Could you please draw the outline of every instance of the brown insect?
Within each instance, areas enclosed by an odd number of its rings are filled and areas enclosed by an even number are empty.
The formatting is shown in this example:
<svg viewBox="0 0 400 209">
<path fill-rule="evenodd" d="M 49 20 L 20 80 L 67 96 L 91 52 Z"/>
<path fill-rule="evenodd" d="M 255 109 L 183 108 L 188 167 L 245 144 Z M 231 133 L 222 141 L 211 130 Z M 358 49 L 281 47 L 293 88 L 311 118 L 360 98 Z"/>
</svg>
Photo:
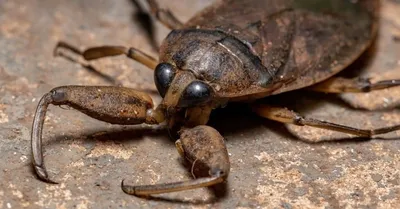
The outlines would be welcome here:
<svg viewBox="0 0 400 209">
<path fill-rule="evenodd" d="M 178 191 L 214 185 L 223 182 L 229 174 L 230 164 L 223 138 L 215 129 L 206 125 L 212 110 L 233 101 L 247 102 L 257 115 L 276 121 L 303 126 L 310 126 L 368 137 L 400 129 L 400 125 L 372 130 L 364 130 L 305 117 L 284 108 L 271 106 L 255 101 L 261 98 L 302 88 L 329 93 L 356 92 L 364 92 L 396 86 L 400 85 L 400 80 L 386 80 L 376 83 L 371 83 L 366 79 L 347 79 L 333 76 L 344 69 L 362 54 L 372 42 L 376 34 L 379 6 L 379 0 L 220 0 L 205 9 L 184 24 L 175 18 L 169 10 L 160 9 L 154 0 L 148 0 L 152 12 L 161 22 L 172 30 L 161 45 L 158 61 L 137 49 L 118 46 L 105 46 L 90 48 L 82 52 L 64 43 L 60 43 L 58 47 L 69 48 L 80 54 L 87 60 L 123 54 L 154 70 L 154 78 L 156 86 L 164 100 L 155 108 L 149 95 L 129 88 L 109 86 L 63 86 L 55 88 L 43 96 L 38 105 L 32 126 L 32 141 L 33 163 L 36 173 L 41 180 L 52 183 L 44 166 L 42 150 L 42 132 L 46 111 L 49 104 L 70 106 L 96 119 L 115 124 L 131 125 L 144 123 L 149 124 L 159 124 L 166 121 L 171 129 L 179 128 L 179 138 L 175 143 L 180 154 L 192 164 L 192 172 L 198 177 L 193 180 L 164 184 L 137 186 L 122 184 L 123 192 L 135 195 L 146 195 Z"/>
</svg>

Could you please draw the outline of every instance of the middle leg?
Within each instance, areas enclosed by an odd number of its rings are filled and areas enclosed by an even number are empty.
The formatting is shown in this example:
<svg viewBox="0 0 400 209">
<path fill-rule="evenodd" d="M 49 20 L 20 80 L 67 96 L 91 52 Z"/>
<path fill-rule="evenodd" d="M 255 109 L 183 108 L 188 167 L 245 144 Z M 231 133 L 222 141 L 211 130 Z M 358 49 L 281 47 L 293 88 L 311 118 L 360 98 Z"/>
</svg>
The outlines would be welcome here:
<svg viewBox="0 0 400 209">
<path fill-rule="evenodd" d="M 335 93 L 358 92 L 366 92 L 400 86 L 400 80 L 396 79 L 387 80 L 383 80 L 375 83 L 371 83 L 369 79 L 361 78 L 355 78 L 351 79 L 339 77 L 334 77 L 322 82 L 309 87 L 307 89 L 314 91 L 322 92 L 327 93 Z"/>
<path fill-rule="evenodd" d="M 252 107 L 253 111 L 259 115 L 265 118 L 283 123 L 296 125 L 301 126 L 310 126 L 339 132 L 346 133 L 363 137 L 371 137 L 376 135 L 388 133 L 393 131 L 400 130 L 400 125 L 398 125 L 376 129 L 360 129 L 320 120 L 312 118 L 305 117 L 295 112 L 282 107 L 275 107 L 267 105 L 261 104 L 253 104 Z"/>
</svg>

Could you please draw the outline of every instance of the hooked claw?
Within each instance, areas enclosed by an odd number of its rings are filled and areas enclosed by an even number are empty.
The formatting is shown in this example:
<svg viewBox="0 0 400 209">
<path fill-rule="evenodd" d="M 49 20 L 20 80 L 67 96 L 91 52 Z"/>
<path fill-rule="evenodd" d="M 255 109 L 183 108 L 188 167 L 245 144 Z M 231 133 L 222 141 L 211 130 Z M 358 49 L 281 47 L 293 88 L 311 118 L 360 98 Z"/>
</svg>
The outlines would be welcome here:
<svg viewBox="0 0 400 209">
<path fill-rule="evenodd" d="M 34 165 L 34 168 L 39 179 L 40 179 L 48 183 L 54 184 L 58 184 L 59 183 L 52 180 L 48 177 L 48 174 L 45 168 L 43 167 L 45 166 L 39 165 Z"/>
<path fill-rule="evenodd" d="M 124 183 L 125 179 L 124 178 L 121 182 L 121 188 L 123 191 L 124 192 L 127 194 L 136 195 L 139 195 L 137 194 L 136 194 L 136 190 L 135 188 L 137 187 L 125 185 Z M 147 195 L 142 195 L 145 196 Z"/>
</svg>

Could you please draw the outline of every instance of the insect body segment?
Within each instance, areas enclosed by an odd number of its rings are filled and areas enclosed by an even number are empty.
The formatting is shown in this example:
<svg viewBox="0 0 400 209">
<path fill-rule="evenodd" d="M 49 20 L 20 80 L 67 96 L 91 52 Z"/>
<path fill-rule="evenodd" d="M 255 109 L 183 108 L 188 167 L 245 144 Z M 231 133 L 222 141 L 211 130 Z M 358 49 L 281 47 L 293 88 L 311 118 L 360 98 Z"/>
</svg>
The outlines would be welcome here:
<svg viewBox="0 0 400 209">
<path fill-rule="evenodd" d="M 269 71 L 263 66 L 259 57 L 253 54 L 247 45 L 233 36 L 221 31 L 214 30 L 192 29 L 187 29 L 183 30 L 176 30 L 171 32 L 164 41 L 160 49 L 160 62 L 174 63 L 179 69 L 192 72 L 198 78 L 211 85 L 218 86 L 216 90 L 216 96 L 219 98 L 225 98 L 265 91 L 264 87 L 268 85 L 273 78 Z"/>
</svg>

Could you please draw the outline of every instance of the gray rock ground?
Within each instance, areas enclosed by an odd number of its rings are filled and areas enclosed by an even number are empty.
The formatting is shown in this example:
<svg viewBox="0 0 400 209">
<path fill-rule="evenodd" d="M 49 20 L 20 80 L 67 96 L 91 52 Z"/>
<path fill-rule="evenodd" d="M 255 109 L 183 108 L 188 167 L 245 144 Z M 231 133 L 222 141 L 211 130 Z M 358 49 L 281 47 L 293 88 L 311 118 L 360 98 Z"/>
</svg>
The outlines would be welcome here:
<svg viewBox="0 0 400 209">
<path fill-rule="evenodd" d="M 399 132 L 384 135 L 379 139 L 364 141 L 351 140 L 352 136 L 308 127 L 285 126 L 259 118 L 241 106 L 232 106 L 215 113 L 210 122 L 225 136 L 231 159 L 231 174 L 225 187 L 225 196 L 222 191 L 215 193 L 223 197 L 216 198 L 211 190 L 203 189 L 161 195 L 152 200 L 142 199 L 124 194 L 119 187 L 122 178 L 133 184 L 144 184 L 176 181 L 191 178 L 190 174 L 182 164 L 173 144 L 162 126 L 152 127 L 148 126 L 124 127 L 106 124 L 92 119 L 76 111 L 66 108 L 50 107 L 44 130 L 45 158 L 51 176 L 58 181 L 60 185 L 51 185 L 38 181 L 32 171 L 30 161 L 30 129 L 35 108 L 41 96 L 55 86 L 71 84 L 90 85 L 111 85 L 108 81 L 63 58 L 53 58 L 52 51 L 57 41 L 64 40 L 82 48 L 92 46 L 107 44 L 134 46 L 152 54 L 156 55 L 145 32 L 136 19 L 137 7 L 127 0 L 112 1 L 102 0 L 69 1 L 53 0 L 0 0 L 0 207 L 7 208 L 239 208 L 398 208 L 400 204 L 400 147 Z M 396 106 L 400 100 L 400 88 L 365 94 L 347 94 L 338 96 L 308 93 L 300 91 L 272 98 L 309 116 L 358 127 L 369 128 L 400 124 L 400 111 L 396 109 L 387 109 L 376 111 L 357 110 L 348 106 L 344 101 L 366 109 L 372 109 Z M 370 53 L 364 56 L 363 62 L 352 67 L 362 75 L 378 79 L 400 77 L 400 1 L 384 0 L 382 10 L 382 22 L 379 38 Z M 155 100 L 159 101 L 153 85 L 152 71 L 124 57 L 115 57 L 91 62 L 99 71 L 114 78 L 125 86 L 150 91 Z M 160 2 L 171 9 L 181 20 L 186 20 L 210 2 L 206 0 L 194 1 L 169 0 Z M 155 26 L 156 39 L 159 43 L 169 31 L 157 22 Z M 307 143 L 298 138 L 310 141 L 333 139 L 347 139 L 340 142 Z"/>
</svg>

